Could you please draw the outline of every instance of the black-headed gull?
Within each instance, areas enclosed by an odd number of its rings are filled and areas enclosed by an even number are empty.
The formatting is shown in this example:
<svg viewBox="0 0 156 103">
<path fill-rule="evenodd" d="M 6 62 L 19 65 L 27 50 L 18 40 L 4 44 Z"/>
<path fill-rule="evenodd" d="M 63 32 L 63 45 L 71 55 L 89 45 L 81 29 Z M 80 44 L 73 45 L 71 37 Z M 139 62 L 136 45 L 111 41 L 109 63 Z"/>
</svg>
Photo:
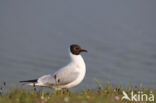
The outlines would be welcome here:
<svg viewBox="0 0 156 103">
<path fill-rule="evenodd" d="M 70 45 L 69 51 L 70 61 L 71 59 L 70 63 L 63 67 L 53 74 L 44 75 L 37 79 L 32 80 L 20 81 L 21 82 L 27 84 L 25 85 L 37 86 L 53 88 L 53 89 L 58 90 L 62 89 L 67 88 L 67 89 L 73 87 L 77 85 L 84 79 L 86 71 L 86 66 L 84 61 L 81 55 L 79 54 L 82 52 L 87 52 L 87 50 L 82 49 L 79 45 L 75 44 L 71 44 L 73 45 Z"/>
</svg>

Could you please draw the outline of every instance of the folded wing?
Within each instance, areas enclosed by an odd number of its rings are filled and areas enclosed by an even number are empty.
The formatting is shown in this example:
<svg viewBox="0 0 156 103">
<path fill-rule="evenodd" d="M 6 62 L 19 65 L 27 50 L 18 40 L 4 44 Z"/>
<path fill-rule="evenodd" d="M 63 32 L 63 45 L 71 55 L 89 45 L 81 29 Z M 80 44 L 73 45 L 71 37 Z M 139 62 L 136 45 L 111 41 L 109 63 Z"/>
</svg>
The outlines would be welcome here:
<svg viewBox="0 0 156 103">
<path fill-rule="evenodd" d="M 79 72 L 78 72 L 72 68 L 68 67 L 64 68 L 59 70 L 59 71 L 52 75 L 51 74 L 47 75 L 45 75 L 41 77 L 38 79 L 38 83 L 40 83 L 44 85 L 50 85 L 48 86 L 53 85 L 51 86 L 56 85 L 65 85 L 70 83 L 74 81 L 78 78 L 79 74 Z"/>
</svg>

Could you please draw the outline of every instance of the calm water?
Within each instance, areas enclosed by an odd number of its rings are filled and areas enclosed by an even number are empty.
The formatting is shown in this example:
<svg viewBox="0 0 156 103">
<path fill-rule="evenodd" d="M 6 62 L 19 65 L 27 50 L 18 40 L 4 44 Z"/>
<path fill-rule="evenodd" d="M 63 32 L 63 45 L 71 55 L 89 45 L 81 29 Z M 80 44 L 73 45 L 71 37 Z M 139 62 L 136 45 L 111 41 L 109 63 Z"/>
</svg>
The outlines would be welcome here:
<svg viewBox="0 0 156 103">
<path fill-rule="evenodd" d="M 19 85 L 18 80 L 34 79 L 48 73 L 54 72 L 64 65 L 68 63 L 69 59 L 67 50 L 69 45 L 75 43 L 80 44 L 84 48 L 88 50 L 88 53 L 82 54 L 86 63 L 87 69 L 87 73 L 84 81 L 76 88 L 89 88 L 96 87 L 96 82 L 92 79 L 96 78 L 104 85 L 108 79 L 113 85 L 128 85 L 130 81 L 134 85 L 138 85 L 141 81 L 145 87 L 156 87 L 156 38 L 156 11 L 155 1 L 116 1 L 88 0 L 84 1 L 84 0 L 71 1 L 67 0 L 63 1 L 57 1 L 53 0 L 49 1 L 36 0 L 32 1 L 18 0 L 10 1 L 4 0 L 6 1 L 0 1 L 0 75 L 0 83 L 6 80 L 9 85 Z"/>
</svg>

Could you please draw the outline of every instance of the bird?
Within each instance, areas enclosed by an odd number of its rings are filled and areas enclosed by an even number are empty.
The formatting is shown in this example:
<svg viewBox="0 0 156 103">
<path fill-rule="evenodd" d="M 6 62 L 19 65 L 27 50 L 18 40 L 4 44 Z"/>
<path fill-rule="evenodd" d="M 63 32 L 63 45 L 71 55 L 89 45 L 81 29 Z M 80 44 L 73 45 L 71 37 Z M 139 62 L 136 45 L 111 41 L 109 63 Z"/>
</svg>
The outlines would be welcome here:
<svg viewBox="0 0 156 103">
<path fill-rule="evenodd" d="M 54 73 L 49 73 L 51 74 L 44 75 L 36 79 L 30 80 L 19 81 L 21 82 L 19 83 L 23 83 L 27 85 L 34 86 L 46 87 L 51 88 L 55 90 L 57 90 L 68 89 L 76 86 L 81 83 L 85 76 L 86 72 L 86 65 L 82 56 L 81 55 L 82 52 L 88 52 L 87 50 L 83 49 L 77 44 L 74 44 L 70 45 L 70 46 L 68 50 L 69 52 L 70 61 L 67 65 L 61 68 Z"/>
</svg>

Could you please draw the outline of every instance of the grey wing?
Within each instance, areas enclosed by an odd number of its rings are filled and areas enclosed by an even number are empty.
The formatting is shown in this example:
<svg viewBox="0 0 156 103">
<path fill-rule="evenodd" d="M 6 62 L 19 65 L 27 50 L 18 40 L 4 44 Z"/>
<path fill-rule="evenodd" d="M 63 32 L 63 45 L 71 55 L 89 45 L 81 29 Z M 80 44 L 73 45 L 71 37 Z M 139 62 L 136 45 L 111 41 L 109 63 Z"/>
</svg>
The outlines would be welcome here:
<svg viewBox="0 0 156 103">
<path fill-rule="evenodd" d="M 73 71 L 69 68 L 65 68 L 63 69 L 62 69 L 57 72 L 53 75 L 49 74 L 50 75 L 45 75 L 39 78 L 38 81 L 40 83 L 46 85 L 65 85 L 72 82 L 77 79 L 78 75 L 79 77 L 79 72 Z"/>
<path fill-rule="evenodd" d="M 52 75 L 48 74 L 50 75 L 45 75 L 39 78 L 38 79 L 38 83 L 42 85 L 52 85 L 56 82 L 55 81 Z"/>
<path fill-rule="evenodd" d="M 56 82 L 56 84 L 61 85 L 65 85 L 72 82 L 77 79 L 78 75 L 79 77 L 79 72 L 74 71 L 70 71 L 66 70 L 68 71 L 63 70 L 61 71 L 60 71 L 55 74 L 53 75 L 55 76 L 53 76 Z"/>
</svg>

